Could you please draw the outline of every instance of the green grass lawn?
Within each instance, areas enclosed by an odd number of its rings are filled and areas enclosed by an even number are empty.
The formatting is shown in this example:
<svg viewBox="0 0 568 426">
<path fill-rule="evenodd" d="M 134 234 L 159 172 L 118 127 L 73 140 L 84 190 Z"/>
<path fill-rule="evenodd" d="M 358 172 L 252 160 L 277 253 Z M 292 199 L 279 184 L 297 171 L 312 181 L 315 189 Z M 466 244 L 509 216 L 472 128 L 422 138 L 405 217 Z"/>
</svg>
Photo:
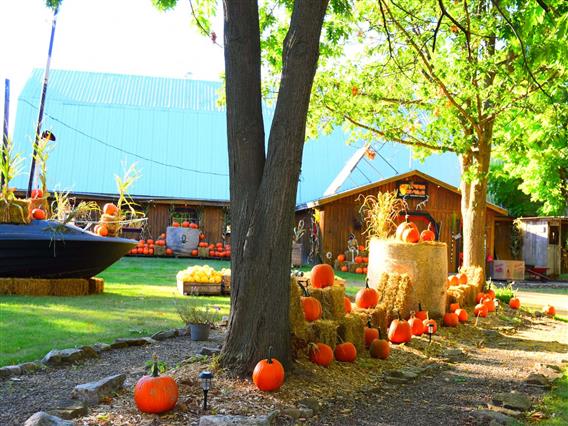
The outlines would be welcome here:
<svg viewBox="0 0 568 426">
<path fill-rule="evenodd" d="M 544 399 L 542 405 L 546 414 L 547 414 L 548 418 L 538 422 L 539 425 L 548 426 L 559 426 L 568 424 L 568 369 L 564 369 L 564 373 L 563 377 L 557 380 L 553 389 Z"/>
<path fill-rule="evenodd" d="M 0 296 L 0 366 L 38 359 L 54 348 L 61 349 L 99 342 L 110 342 L 116 337 L 145 336 L 163 329 L 184 326 L 175 310 L 174 300 L 183 298 L 176 291 L 176 273 L 190 265 L 206 263 L 215 268 L 229 267 L 229 261 L 206 261 L 185 259 L 124 258 L 100 275 L 106 281 L 104 294 L 76 297 Z M 221 307 L 221 314 L 229 314 L 229 297 L 200 297 L 202 303 Z"/>
</svg>

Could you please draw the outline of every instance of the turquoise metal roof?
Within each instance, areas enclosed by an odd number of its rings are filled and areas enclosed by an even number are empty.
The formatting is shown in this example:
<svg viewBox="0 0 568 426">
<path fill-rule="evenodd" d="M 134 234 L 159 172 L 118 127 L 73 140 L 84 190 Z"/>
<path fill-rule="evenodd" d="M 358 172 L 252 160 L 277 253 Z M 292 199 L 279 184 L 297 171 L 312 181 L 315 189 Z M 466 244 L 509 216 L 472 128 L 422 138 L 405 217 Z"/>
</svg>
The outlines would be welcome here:
<svg viewBox="0 0 568 426">
<path fill-rule="evenodd" d="M 48 165 L 48 186 L 50 190 L 63 190 L 81 193 L 116 194 L 114 175 L 123 173 L 125 165 L 135 162 L 142 175 L 131 191 L 132 195 L 196 200 L 229 201 L 228 163 L 225 110 L 217 103 L 222 83 L 205 81 L 56 70 L 51 70 L 42 130 L 51 130 L 57 137 Z M 459 184 L 459 169 L 456 156 L 451 154 L 432 156 L 423 164 L 411 159 L 409 148 L 396 144 L 374 145 L 379 154 L 374 160 L 363 160 L 340 188 L 340 192 L 414 169 L 418 169 L 452 185 Z M 347 135 L 339 129 L 329 135 L 308 141 L 305 147 L 297 199 L 299 205 L 319 198 L 361 144 L 346 145 Z M 19 97 L 14 134 L 16 149 L 29 159 L 37 118 L 43 71 L 35 69 Z M 13 182 L 17 188 L 27 188 L 27 176 L 20 176 Z M 272 110 L 266 107 L 264 111 L 267 130 L 271 119 Z M 29 171 L 29 160 L 25 170 Z"/>
</svg>

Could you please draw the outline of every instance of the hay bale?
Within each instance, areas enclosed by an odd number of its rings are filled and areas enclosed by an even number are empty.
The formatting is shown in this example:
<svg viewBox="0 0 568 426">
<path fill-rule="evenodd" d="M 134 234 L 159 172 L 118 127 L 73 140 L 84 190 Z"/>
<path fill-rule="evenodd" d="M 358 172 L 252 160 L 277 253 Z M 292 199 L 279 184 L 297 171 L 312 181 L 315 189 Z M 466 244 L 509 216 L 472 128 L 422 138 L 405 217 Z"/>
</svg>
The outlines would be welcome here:
<svg viewBox="0 0 568 426">
<path fill-rule="evenodd" d="M 426 242 L 414 244 L 397 241 L 392 239 L 384 240 L 373 238 L 370 242 L 368 274 L 371 282 L 380 282 L 383 272 L 404 274 L 408 275 L 413 288 L 412 294 L 410 294 L 408 305 L 417 306 L 420 301 L 424 308 L 428 310 L 433 317 L 440 316 L 445 312 L 446 302 L 447 258 L 447 244 L 439 242 Z M 394 304 L 393 295 L 387 295 L 387 300 L 392 299 Z"/>
<path fill-rule="evenodd" d="M 51 288 L 51 284 L 49 279 L 42 279 L 20 278 L 14 278 L 13 281 L 14 287 L 14 291 L 12 294 L 24 295 L 37 296 L 43 296 L 50 295 Z"/>
<path fill-rule="evenodd" d="M 308 342 L 320 343 L 324 343 L 328 345 L 334 350 L 337 343 L 337 336 L 339 324 L 337 321 L 327 320 L 317 320 L 306 324 L 306 329 L 305 336 Z"/>
<path fill-rule="evenodd" d="M 104 280 L 101 278 L 95 278 L 93 277 L 88 280 L 89 289 L 88 290 L 88 294 L 100 294 L 104 292 Z"/>
<path fill-rule="evenodd" d="M 70 278 L 68 279 L 54 279 L 50 280 L 50 288 L 49 295 L 56 296 L 74 296 L 89 295 L 89 283 L 87 279 L 80 279 Z"/>
<path fill-rule="evenodd" d="M 416 309 L 414 304 L 415 300 L 413 298 L 414 288 L 410 280 L 410 277 L 406 274 L 402 274 L 399 279 L 398 290 L 395 301 L 394 305 L 394 309 L 401 317 L 405 318 L 410 317 L 410 312 Z"/>
<path fill-rule="evenodd" d="M 448 299 L 446 310 L 448 310 L 450 304 L 453 303 L 457 303 L 461 306 L 464 306 L 465 294 L 462 289 L 459 288 L 459 286 L 450 286 L 447 291 Z"/>
<path fill-rule="evenodd" d="M 471 266 L 469 267 L 464 267 L 460 269 L 460 273 L 465 273 L 468 279 L 468 284 L 472 284 L 476 286 L 478 292 L 482 291 L 485 284 L 485 280 L 483 268 L 479 267 Z"/>
<path fill-rule="evenodd" d="M 464 294 L 464 305 L 462 306 L 475 306 L 476 286 L 474 285 L 466 284 L 462 284 L 457 287 L 461 289 Z"/>
<path fill-rule="evenodd" d="M 353 343 L 360 353 L 365 350 L 364 332 L 364 328 L 367 322 L 364 316 L 360 313 L 346 314 L 344 318 L 339 321 L 339 326 L 337 333 L 340 341 Z"/>
<path fill-rule="evenodd" d="M 3 198 L 0 201 L 0 223 L 24 224 L 28 224 L 31 222 L 30 207 L 30 200 L 14 199 L 9 201 Z"/>
<path fill-rule="evenodd" d="M 0 278 L 0 295 L 9 295 L 14 294 L 14 283 L 12 278 Z"/>
<path fill-rule="evenodd" d="M 302 295 L 302 291 L 300 287 L 296 278 L 291 278 L 290 283 L 290 298 L 289 315 L 290 329 L 292 334 L 296 336 L 304 335 L 305 333 L 306 322 L 304 316 L 300 298 Z"/>
<path fill-rule="evenodd" d="M 389 274 L 387 272 L 383 272 L 379 277 L 377 281 L 376 280 L 376 284 L 369 279 L 369 286 L 375 288 L 378 292 L 379 293 L 379 297 L 381 297 L 387 287 L 388 282 L 389 278 Z"/>
<path fill-rule="evenodd" d="M 379 301 L 383 303 L 388 307 L 392 308 L 394 305 L 397 297 L 399 284 L 401 276 L 397 273 L 386 273 L 387 278 L 387 282 L 382 293 L 379 297 Z"/>
<path fill-rule="evenodd" d="M 311 296 L 317 299 L 321 303 L 323 312 L 322 319 L 327 320 L 339 320 L 345 316 L 345 306 L 344 304 L 345 290 L 343 286 L 334 285 L 322 289 L 310 287 L 308 290 Z"/>
</svg>

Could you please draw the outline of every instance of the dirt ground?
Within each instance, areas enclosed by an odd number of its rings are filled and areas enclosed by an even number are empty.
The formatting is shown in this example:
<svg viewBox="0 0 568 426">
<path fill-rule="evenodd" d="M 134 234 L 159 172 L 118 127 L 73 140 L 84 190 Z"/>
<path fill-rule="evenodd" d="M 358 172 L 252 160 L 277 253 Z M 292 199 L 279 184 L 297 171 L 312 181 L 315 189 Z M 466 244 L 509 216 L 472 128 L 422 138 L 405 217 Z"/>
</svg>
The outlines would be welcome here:
<svg viewBox="0 0 568 426">
<path fill-rule="evenodd" d="M 284 386 L 276 393 L 261 393 L 247 380 L 234 380 L 217 371 L 210 397 L 211 410 L 206 414 L 263 414 L 304 405 L 317 405 L 316 416 L 298 420 L 283 415 L 277 418 L 277 424 L 340 425 L 464 425 L 485 424 L 476 417 L 475 412 L 487 404 L 495 393 L 515 391 L 527 392 L 535 404 L 539 402 L 546 391 L 527 387 L 524 381 L 530 372 L 541 372 L 547 364 L 558 365 L 568 361 L 568 324 L 544 318 L 537 319 L 500 307 L 500 312 L 480 321 L 476 327 L 472 322 L 454 329 L 441 327 L 430 345 L 425 337 L 414 338 L 410 344 L 394 346 L 388 360 L 374 360 L 363 353 L 354 364 L 334 362 L 329 368 L 318 367 L 304 359 L 296 363 Z M 49 410 L 58 400 L 67 398 L 75 385 L 119 373 L 127 373 L 127 388 L 103 404 L 91 409 L 89 415 L 76 420 L 77 425 L 195 425 L 203 413 L 201 409 L 202 395 L 197 376 L 199 372 L 212 367 L 210 359 L 194 356 L 203 346 L 183 336 L 148 346 L 121 349 L 103 353 L 99 359 L 85 361 L 73 366 L 48 370 L 0 382 L 0 425 L 20 425 L 33 413 L 39 410 Z M 140 414 L 132 402 L 132 386 L 143 373 L 144 364 L 155 352 L 173 369 L 168 373 L 175 377 L 180 387 L 180 397 L 177 407 L 171 412 L 161 416 Z M 385 376 L 410 370 L 419 372 L 418 377 L 401 383 L 389 381 Z M 223 334 L 218 331 L 206 346 L 214 346 L 222 342 Z"/>
</svg>

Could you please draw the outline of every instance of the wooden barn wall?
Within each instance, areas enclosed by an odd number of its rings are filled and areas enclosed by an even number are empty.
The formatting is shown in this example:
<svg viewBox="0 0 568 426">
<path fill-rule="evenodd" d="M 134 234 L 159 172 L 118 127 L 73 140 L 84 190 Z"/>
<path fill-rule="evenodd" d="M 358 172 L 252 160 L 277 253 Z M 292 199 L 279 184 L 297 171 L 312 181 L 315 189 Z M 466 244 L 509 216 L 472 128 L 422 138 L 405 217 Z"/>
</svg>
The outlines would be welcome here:
<svg viewBox="0 0 568 426">
<path fill-rule="evenodd" d="M 495 220 L 494 247 L 494 255 L 495 259 L 502 260 L 516 260 L 511 252 L 511 246 L 512 220 Z"/>
<path fill-rule="evenodd" d="M 356 200 L 360 196 L 375 195 L 379 192 L 396 191 L 397 182 L 390 182 L 379 187 L 343 198 L 324 205 L 319 208 L 325 213 L 325 224 L 323 228 L 323 245 L 322 249 L 323 255 L 328 252 L 332 253 L 334 257 L 346 250 L 347 238 L 351 232 L 355 235 L 360 244 L 366 244 L 366 238 L 362 234 L 364 227 L 359 211 L 361 200 Z M 455 247 L 452 254 L 451 229 L 452 215 L 457 215 L 461 220 L 461 199 L 460 195 L 428 181 L 428 190 L 429 199 L 426 205 L 421 209 L 432 216 L 440 228 L 439 240 L 448 244 L 448 263 L 450 271 L 455 271 L 457 266 Z M 493 253 L 494 233 L 494 219 L 497 213 L 487 208 L 487 253 Z M 417 205 L 422 199 L 408 199 L 409 210 L 416 210 Z M 417 225 L 421 231 L 427 227 L 426 223 L 419 221 Z"/>
<path fill-rule="evenodd" d="M 207 207 L 202 207 L 202 212 L 201 221 L 200 225 L 203 232 L 205 233 L 207 241 L 211 243 L 221 242 L 222 238 L 224 221 L 224 210 L 220 207 Z"/>
</svg>

